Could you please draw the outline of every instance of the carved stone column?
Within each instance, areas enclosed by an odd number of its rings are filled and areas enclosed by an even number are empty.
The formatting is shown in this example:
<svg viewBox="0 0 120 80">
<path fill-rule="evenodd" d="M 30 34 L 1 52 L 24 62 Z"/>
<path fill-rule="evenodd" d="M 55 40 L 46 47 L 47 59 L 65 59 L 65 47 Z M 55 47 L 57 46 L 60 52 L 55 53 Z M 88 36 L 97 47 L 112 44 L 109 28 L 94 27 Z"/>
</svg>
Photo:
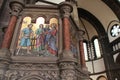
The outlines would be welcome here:
<svg viewBox="0 0 120 80">
<path fill-rule="evenodd" d="M 87 68 L 86 65 L 84 52 L 83 39 L 83 35 L 85 34 L 84 30 L 80 29 L 78 32 L 77 37 L 78 37 L 79 45 L 80 59 L 81 69 L 82 75 L 85 74 L 83 75 L 85 76 L 81 76 L 81 80 L 89 80 L 89 73 Z"/>
<path fill-rule="evenodd" d="M 63 32 L 63 51 L 61 55 L 62 55 L 60 58 L 59 62 L 60 72 L 60 77 L 61 79 L 59 80 L 77 80 L 77 78 L 75 74 L 76 74 L 75 68 L 76 64 L 75 62 L 76 62 L 74 58 L 73 59 L 73 55 L 70 48 L 71 43 L 70 42 L 70 23 L 69 19 L 70 13 L 71 13 L 73 9 L 70 3 L 68 2 L 61 2 L 59 8 L 60 6 L 60 9 L 62 16 Z"/>
<path fill-rule="evenodd" d="M 84 51 L 83 40 L 83 36 L 85 33 L 82 29 L 78 31 L 79 44 L 79 48 L 80 56 L 80 61 L 82 68 L 85 68 L 86 66 L 85 60 Z"/>
<path fill-rule="evenodd" d="M 67 56 L 71 56 L 71 52 L 72 53 L 70 49 L 70 43 L 71 45 L 70 40 L 70 23 L 69 19 L 70 13 L 71 13 L 73 9 L 70 3 L 68 2 L 64 2 L 60 3 L 60 9 L 62 17 L 63 23 L 62 21 L 63 27 L 63 46 L 64 50 L 62 58 L 63 56 L 64 58 L 67 54 Z"/>
<path fill-rule="evenodd" d="M 11 13 L 11 17 L 9 22 L 7 30 L 5 34 L 4 39 L 2 43 L 2 48 L 6 48 L 9 49 L 11 42 L 14 31 L 17 20 L 18 17 L 20 12 L 22 11 L 24 5 L 22 1 L 23 0 L 14 0 L 10 2 L 10 7 L 12 11 Z"/>
<path fill-rule="evenodd" d="M 10 3 L 10 7 L 12 11 L 11 13 L 11 17 L 10 21 L 8 25 L 7 31 L 6 32 L 2 43 L 2 47 L 0 51 L 0 80 L 6 80 L 5 77 L 5 72 L 7 71 L 9 64 L 10 60 L 11 62 L 10 55 L 11 57 L 9 49 L 11 42 L 14 31 L 15 25 L 16 24 L 19 13 L 21 12 L 24 4 L 23 4 L 22 0 L 12 0 Z"/>
</svg>

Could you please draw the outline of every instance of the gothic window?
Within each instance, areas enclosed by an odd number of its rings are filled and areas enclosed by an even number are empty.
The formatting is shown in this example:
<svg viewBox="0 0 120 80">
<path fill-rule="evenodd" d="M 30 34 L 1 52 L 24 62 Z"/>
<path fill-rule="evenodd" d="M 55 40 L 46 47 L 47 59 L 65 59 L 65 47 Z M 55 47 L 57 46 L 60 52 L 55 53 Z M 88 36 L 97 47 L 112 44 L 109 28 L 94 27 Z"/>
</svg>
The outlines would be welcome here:
<svg viewBox="0 0 120 80">
<path fill-rule="evenodd" d="M 85 59 L 86 61 L 93 60 L 100 58 L 101 58 L 101 51 L 99 41 L 97 37 L 95 37 L 90 41 L 84 41 L 83 43 L 84 51 Z"/>
<path fill-rule="evenodd" d="M 84 41 L 83 44 L 85 57 L 85 59 L 87 62 L 89 57 L 88 54 L 87 42 Z"/>
<path fill-rule="evenodd" d="M 100 45 L 97 37 L 93 39 L 93 46 L 94 54 L 93 58 L 96 59 L 101 57 Z"/>
</svg>

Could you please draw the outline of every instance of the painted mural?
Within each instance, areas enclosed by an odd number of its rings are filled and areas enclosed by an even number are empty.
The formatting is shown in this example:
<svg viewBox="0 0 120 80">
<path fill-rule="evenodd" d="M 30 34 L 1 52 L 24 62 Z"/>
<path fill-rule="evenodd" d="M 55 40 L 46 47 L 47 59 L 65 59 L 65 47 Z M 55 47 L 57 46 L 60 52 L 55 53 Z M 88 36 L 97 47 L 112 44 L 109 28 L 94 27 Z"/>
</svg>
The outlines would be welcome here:
<svg viewBox="0 0 120 80">
<path fill-rule="evenodd" d="M 71 47 L 70 45 L 71 52 L 72 52 L 74 57 L 77 58 L 78 58 L 78 54 L 77 43 L 76 32 L 74 28 L 72 26 L 70 30 L 71 34 Z"/>
<path fill-rule="evenodd" d="M 54 18 L 50 19 L 50 23 L 49 24 L 45 24 L 45 21 L 43 17 L 39 17 L 36 21 L 36 23 L 31 23 L 31 18 L 29 17 L 25 17 L 23 20 L 23 21 L 20 32 L 17 45 L 16 55 L 29 55 L 36 56 L 34 55 L 39 56 L 57 56 L 57 50 L 58 52 L 57 48 L 58 48 L 57 42 L 58 26 L 58 22 L 56 18 Z"/>
</svg>

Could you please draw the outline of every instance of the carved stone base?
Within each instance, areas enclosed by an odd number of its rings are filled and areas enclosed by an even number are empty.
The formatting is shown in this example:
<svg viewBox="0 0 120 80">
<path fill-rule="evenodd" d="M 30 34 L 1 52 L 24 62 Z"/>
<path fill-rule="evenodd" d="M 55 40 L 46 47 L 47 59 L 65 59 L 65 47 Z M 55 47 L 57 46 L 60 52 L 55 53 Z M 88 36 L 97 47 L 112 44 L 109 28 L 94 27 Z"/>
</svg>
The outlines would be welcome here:
<svg viewBox="0 0 120 80">
<path fill-rule="evenodd" d="M 43 70 L 39 71 L 33 70 L 30 71 L 29 69 L 29 71 L 25 70 L 9 70 L 5 73 L 7 74 L 5 75 L 7 80 L 59 80 L 59 71 L 55 70 Z"/>
<path fill-rule="evenodd" d="M 57 58 L 55 57 L 30 57 L 16 56 L 17 57 L 12 57 L 12 62 L 9 66 L 9 70 L 6 71 L 4 75 L 5 76 L 4 80 L 60 80 L 59 73 L 59 69 L 57 63 Z"/>
<path fill-rule="evenodd" d="M 8 60 L 9 62 L 10 58 L 11 55 L 10 52 L 8 49 L 4 48 L 5 49 L 0 49 L 0 59 Z"/>
<path fill-rule="evenodd" d="M 66 53 L 70 53 L 71 52 L 66 52 L 59 60 L 58 57 L 53 56 L 49 57 L 39 57 L 33 56 L 35 57 L 27 56 L 28 57 L 24 56 L 12 56 L 11 58 L 9 57 L 10 55 L 9 51 L 5 50 L 6 51 L 2 50 L 0 54 L 1 55 L 0 58 L 0 80 L 90 80 L 88 79 L 89 77 L 87 71 L 81 69 L 81 66 L 78 66 L 77 60 L 72 55 L 71 57 L 72 53 L 70 55 Z"/>
<path fill-rule="evenodd" d="M 61 80 L 77 80 L 76 72 L 75 67 L 75 63 L 73 62 L 64 62 L 66 61 L 60 63 L 60 72 Z"/>
<path fill-rule="evenodd" d="M 90 76 L 89 78 L 89 73 L 90 73 L 87 69 L 87 68 L 82 69 L 81 66 L 82 65 L 77 65 L 76 70 L 76 75 L 77 73 L 78 80 L 89 80 Z"/>
<path fill-rule="evenodd" d="M 0 49 L 0 80 L 5 80 L 5 75 L 4 75 L 7 69 L 8 69 L 9 63 L 11 61 L 10 56 L 10 51 L 7 49 Z"/>
</svg>

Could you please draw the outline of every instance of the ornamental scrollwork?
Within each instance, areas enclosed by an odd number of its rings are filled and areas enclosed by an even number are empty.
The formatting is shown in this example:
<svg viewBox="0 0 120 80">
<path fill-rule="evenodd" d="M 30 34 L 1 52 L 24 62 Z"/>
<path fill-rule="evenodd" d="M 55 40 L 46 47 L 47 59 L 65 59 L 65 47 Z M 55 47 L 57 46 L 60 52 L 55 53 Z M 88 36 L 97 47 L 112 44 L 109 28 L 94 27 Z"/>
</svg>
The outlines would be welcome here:
<svg viewBox="0 0 120 80">
<path fill-rule="evenodd" d="M 69 62 L 71 63 L 67 62 L 62 62 L 64 63 L 60 63 L 60 68 L 74 68 L 75 64 L 74 62 Z"/>
<path fill-rule="evenodd" d="M 22 64 L 17 63 L 13 64 L 10 64 L 9 68 L 11 69 L 15 69 L 28 70 L 41 70 L 45 69 L 49 70 L 52 69 L 57 70 L 58 68 L 59 67 L 55 64 L 48 64 L 50 63 L 46 64 Z"/>
<path fill-rule="evenodd" d="M 7 70 L 5 77 L 6 75 L 6 80 L 29 80 L 36 79 L 40 80 L 38 79 L 47 80 L 59 80 L 59 71 L 52 70 L 42 71 L 24 71 L 20 70 L 22 71 L 18 70 L 20 71 L 16 70 L 9 70 L 8 72 Z"/>
<path fill-rule="evenodd" d="M 77 80 L 77 78 L 75 74 L 76 74 L 75 70 L 63 70 L 61 73 L 62 80 Z"/>
</svg>

